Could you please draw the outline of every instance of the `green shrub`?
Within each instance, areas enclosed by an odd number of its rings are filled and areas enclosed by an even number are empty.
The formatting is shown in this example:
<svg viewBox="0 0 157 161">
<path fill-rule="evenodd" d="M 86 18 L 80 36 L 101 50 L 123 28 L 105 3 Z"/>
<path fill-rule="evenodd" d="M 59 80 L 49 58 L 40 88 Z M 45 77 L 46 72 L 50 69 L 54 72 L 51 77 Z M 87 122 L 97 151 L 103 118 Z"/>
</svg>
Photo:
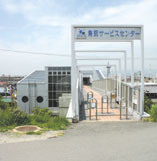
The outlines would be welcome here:
<svg viewBox="0 0 157 161">
<path fill-rule="evenodd" d="M 14 126 L 18 126 L 28 124 L 36 125 L 41 127 L 45 129 L 60 130 L 64 130 L 69 125 L 69 121 L 65 118 L 57 117 L 52 116 L 52 111 L 48 111 L 50 110 L 47 108 L 45 108 L 41 109 L 37 107 L 38 108 L 34 108 L 32 112 L 33 112 L 32 114 L 28 114 L 24 112 L 17 108 L 8 108 L 4 110 L 0 109 L 0 131 L 8 131 L 6 130 L 16 127 Z M 31 132 L 27 134 L 32 134 Z"/>
<path fill-rule="evenodd" d="M 25 112 L 20 110 L 21 109 L 16 108 L 12 110 L 12 120 L 14 123 L 15 124 L 19 126 L 20 125 L 25 125 L 30 123 L 30 119 L 29 115 Z"/>
<path fill-rule="evenodd" d="M 157 105 L 153 105 L 150 111 L 151 119 L 152 120 L 150 121 L 157 122 Z"/>
<path fill-rule="evenodd" d="M 144 111 L 148 113 L 149 113 L 153 104 L 152 100 L 150 99 L 146 96 L 144 96 Z"/>
<path fill-rule="evenodd" d="M 12 120 L 12 113 L 11 109 L 8 109 L 4 110 L 0 109 L 0 126 L 9 126 L 14 124 Z"/>
<path fill-rule="evenodd" d="M 49 122 L 46 123 L 45 126 L 46 127 L 49 129 L 58 130 L 65 130 L 68 125 L 69 125 L 69 121 L 65 118 L 58 117 L 54 117 L 50 119 Z"/>
<path fill-rule="evenodd" d="M 11 125 L 13 126 L 0 126 L 0 132 L 7 132 L 7 131 L 12 129 L 15 128 L 15 125 Z"/>
<path fill-rule="evenodd" d="M 49 121 L 52 117 L 52 111 L 49 111 L 49 108 L 45 108 L 39 109 L 41 108 L 37 107 L 33 109 L 32 112 L 33 113 L 31 117 L 32 123 L 45 123 Z"/>
<path fill-rule="evenodd" d="M 4 110 L 7 109 L 8 106 L 7 103 L 6 103 L 2 100 L 2 96 L 0 96 L 0 109 Z"/>
<path fill-rule="evenodd" d="M 0 126 L 5 126 L 18 125 L 16 126 L 28 124 L 30 122 L 29 115 L 26 113 L 22 111 L 21 111 L 17 108 L 9 108 L 5 110 L 1 110 L 0 108 Z"/>
</svg>

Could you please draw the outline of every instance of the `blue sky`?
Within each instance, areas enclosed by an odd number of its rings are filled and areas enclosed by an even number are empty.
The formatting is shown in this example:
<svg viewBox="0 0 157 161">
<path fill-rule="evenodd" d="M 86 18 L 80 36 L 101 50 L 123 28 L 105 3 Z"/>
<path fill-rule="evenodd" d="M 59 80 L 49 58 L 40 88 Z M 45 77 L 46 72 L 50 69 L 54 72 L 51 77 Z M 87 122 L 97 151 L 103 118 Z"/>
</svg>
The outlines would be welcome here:
<svg viewBox="0 0 157 161">
<path fill-rule="evenodd" d="M 7 49 L 33 51 L 48 52 L 63 54 L 70 54 L 70 44 L 71 40 L 70 34 L 71 24 L 143 24 L 145 27 L 145 57 L 155 57 L 157 50 L 156 46 L 157 24 L 157 0 L 67 0 L 0 0 L 0 48 L 5 48 Z M 41 69 L 48 65 L 70 65 L 70 59 L 63 57 L 35 56 L 21 53 L 19 54 L 8 52 L 8 53 L 0 51 L 1 57 L 0 69 L 0 74 L 12 74 L 16 75 L 21 74 L 29 74 L 32 70 Z M 92 48 L 103 48 L 103 46 L 108 49 L 124 49 L 129 51 L 129 47 L 128 44 L 111 44 L 109 43 L 105 44 L 100 44 L 88 45 Z M 137 51 L 136 56 L 139 57 L 139 46 L 137 42 Z M 151 63 L 151 68 L 155 68 L 155 62 Z M 146 69 L 148 65 L 150 67 L 150 62 L 146 62 Z"/>
</svg>

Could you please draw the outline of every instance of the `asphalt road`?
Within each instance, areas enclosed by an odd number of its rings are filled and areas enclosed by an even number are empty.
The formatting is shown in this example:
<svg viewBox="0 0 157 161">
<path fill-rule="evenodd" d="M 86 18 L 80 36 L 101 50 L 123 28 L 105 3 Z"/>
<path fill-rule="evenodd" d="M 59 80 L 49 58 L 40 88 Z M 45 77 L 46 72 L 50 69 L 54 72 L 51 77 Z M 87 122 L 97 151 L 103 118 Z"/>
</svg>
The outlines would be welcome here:
<svg viewBox="0 0 157 161">
<path fill-rule="evenodd" d="M 0 161 L 157 161 L 157 123 L 137 122 L 82 122 L 78 124 L 74 124 L 66 131 L 64 136 L 58 138 L 54 138 L 43 141 L 38 141 L 19 143 L 0 144 Z"/>
</svg>

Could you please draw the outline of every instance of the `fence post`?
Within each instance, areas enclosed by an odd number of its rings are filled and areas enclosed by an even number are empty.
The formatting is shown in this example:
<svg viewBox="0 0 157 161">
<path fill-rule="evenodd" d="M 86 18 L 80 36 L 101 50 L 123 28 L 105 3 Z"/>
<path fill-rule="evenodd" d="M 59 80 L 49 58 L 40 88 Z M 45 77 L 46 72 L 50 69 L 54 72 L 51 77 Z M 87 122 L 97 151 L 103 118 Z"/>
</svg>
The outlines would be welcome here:
<svg viewBox="0 0 157 161">
<path fill-rule="evenodd" d="M 128 88 L 126 84 L 126 121 L 128 118 Z"/>
</svg>

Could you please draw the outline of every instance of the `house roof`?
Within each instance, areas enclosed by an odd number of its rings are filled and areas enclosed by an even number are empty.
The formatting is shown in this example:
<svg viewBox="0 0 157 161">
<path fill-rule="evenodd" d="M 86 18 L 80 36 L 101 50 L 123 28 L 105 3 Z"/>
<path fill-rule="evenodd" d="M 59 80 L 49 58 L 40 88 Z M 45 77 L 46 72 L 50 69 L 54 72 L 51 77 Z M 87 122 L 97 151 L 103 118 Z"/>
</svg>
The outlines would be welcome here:
<svg viewBox="0 0 157 161">
<path fill-rule="evenodd" d="M 145 92 L 148 93 L 157 93 L 157 85 L 148 85 L 144 87 Z"/>
</svg>

